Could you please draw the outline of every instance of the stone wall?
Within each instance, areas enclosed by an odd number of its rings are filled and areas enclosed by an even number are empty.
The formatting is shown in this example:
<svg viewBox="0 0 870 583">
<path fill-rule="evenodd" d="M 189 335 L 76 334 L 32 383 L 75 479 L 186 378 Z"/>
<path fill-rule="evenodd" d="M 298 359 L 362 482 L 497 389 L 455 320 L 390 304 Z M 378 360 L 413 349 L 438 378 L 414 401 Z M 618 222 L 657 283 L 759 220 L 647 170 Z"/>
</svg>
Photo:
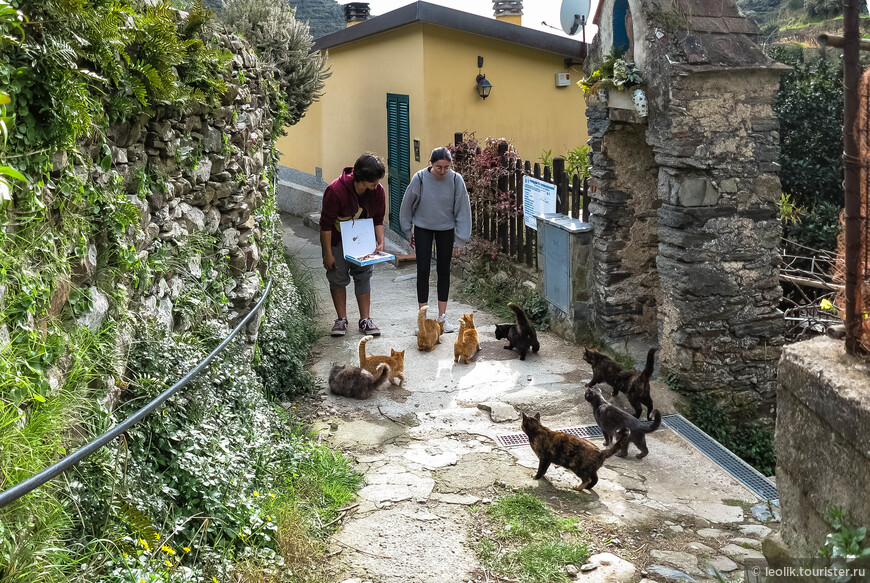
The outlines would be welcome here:
<svg viewBox="0 0 870 583">
<path fill-rule="evenodd" d="M 214 270 L 204 273 L 203 262 L 214 258 L 184 252 L 192 236 L 213 238 L 215 245 L 205 245 L 228 262 L 232 279 L 222 289 L 229 301 L 229 319 L 231 323 L 246 315 L 260 289 L 260 249 L 262 216 L 256 215 L 269 187 L 264 171 L 270 159 L 271 118 L 262 81 L 266 80 L 255 55 L 235 36 L 219 37 L 225 48 L 235 53 L 231 68 L 235 73 L 221 104 L 213 109 L 200 104 L 186 113 L 159 107 L 152 116 L 146 115 L 109 127 L 105 137 L 111 151 L 112 166 L 105 172 L 100 168 L 74 170 L 100 186 L 120 182 L 140 214 L 139 229 L 131 228 L 126 235 L 143 266 L 156 251 L 177 260 L 167 262 L 151 284 L 137 290 L 130 286 L 128 308 L 142 320 L 151 321 L 168 331 L 188 326 L 174 308 L 189 286 L 211 281 L 220 275 Z M 99 250 L 92 242 L 85 274 L 77 284 L 86 286 L 97 265 Z M 54 173 L 60 173 L 70 163 L 63 152 L 55 157 Z M 108 307 L 108 302 L 98 301 L 101 294 L 95 286 L 90 289 L 96 305 Z M 254 341 L 259 320 L 248 326 L 248 341 Z M 100 313 L 86 315 L 87 322 L 99 328 Z M 85 152 L 98 153 L 100 144 L 84 144 Z M 183 265 L 178 265 L 177 257 L 187 257 Z"/>
<path fill-rule="evenodd" d="M 686 389 L 728 391 L 736 404 L 764 402 L 773 410 L 775 369 L 783 342 L 778 275 L 778 251 L 781 232 L 776 205 L 780 192 L 778 169 L 778 123 L 772 111 L 782 66 L 770 61 L 757 46 L 761 32 L 738 12 L 733 2 L 673 0 L 660 6 L 629 0 L 634 54 L 643 75 L 649 106 L 648 118 L 611 106 L 606 96 L 589 98 L 587 114 L 593 162 L 591 220 L 595 228 L 595 283 L 594 322 L 606 339 L 659 333 L 661 370 L 676 374 Z M 624 25 L 613 0 L 604 0 L 597 17 L 601 29 L 592 46 L 587 73 L 609 53 L 615 28 Z"/>
<path fill-rule="evenodd" d="M 777 485 L 782 511 L 782 538 L 795 557 L 812 557 L 823 544 L 827 534 L 834 530 L 823 518 L 831 508 L 838 506 L 843 508 L 852 527 L 870 525 L 870 498 L 866 494 L 866 486 L 870 481 L 870 434 L 866 431 L 870 424 L 870 365 L 846 354 L 843 342 L 825 338 L 817 338 L 785 347 L 779 365 L 777 400 L 778 410 L 776 425 Z"/>
</svg>

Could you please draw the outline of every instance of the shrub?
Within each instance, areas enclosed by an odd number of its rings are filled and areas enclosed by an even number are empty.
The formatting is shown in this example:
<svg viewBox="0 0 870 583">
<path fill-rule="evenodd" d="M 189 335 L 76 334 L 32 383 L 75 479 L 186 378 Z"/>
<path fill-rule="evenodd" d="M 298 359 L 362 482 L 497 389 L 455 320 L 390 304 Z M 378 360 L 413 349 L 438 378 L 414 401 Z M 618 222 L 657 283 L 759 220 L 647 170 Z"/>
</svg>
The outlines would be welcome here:
<svg viewBox="0 0 870 583">
<path fill-rule="evenodd" d="M 221 21 L 244 38 L 255 48 L 261 60 L 272 68 L 280 91 L 281 104 L 272 104 L 275 130 L 280 134 L 283 126 L 296 124 L 304 115 L 310 105 L 322 96 L 325 81 L 329 75 L 325 57 L 316 52 L 312 52 L 313 41 L 306 23 L 297 21 L 287 0 L 224 0 L 220 16 Z"/>
<path fill-rule="evenodd" d="M 811 211 L 801 216 L 800 221 L 786 226 L 787 237 L 801 244 L 814 249 L 833 251 L 837 251 L 837 238 L 840 231 L 840 221 L 839 217 L 842 205 L 821 200 Z"/>
<path fill-rule="evenodd" d="M 809 62 L 803 61 L 803 53 L 794 53 L 781 49 L 774 49 L 772 57 L 792 66 L 793 70 L 783 75 L 774 110 L 780 123 L 781 165 L 780 177 L 783 191 L 793 194 L 795 205 L 813 209 L 818 202 L 824 201 L 842 206 L 843 202 L 843 94 L 842 65 L 823 57 Z"/>
<path fill-rule="evenodd" d="M 295 284 L 299 279 L 293 275 L 287 265 L 282 263 L 276 266 L 272 274 L 273 288 L 266 305 L 266 319 L 260 330 L 259 337 L 259 360 L 257 371 L 262 379 L 266 393 L 273 398 L 281 398 L 308 393 L 314 391 L 314 382 L 310 374 L 305 368 L 305 358 L 309 349 L 317 337 L 317 332 L 309 313 L 305 311 L 300 292 Z"/>
<path fill-rule="evenodd" d="M 773 430 L 747 418 L 745 412 L 725 405 L 706 393 L 689 391 L 684 388 L 677 377 L 669 374 L 667 381 L 670 388 L 688 399 L 689 407 L 687 417 L 703 431 L 766 476 L 775 474 L 776 460 Z"/>
</svg>

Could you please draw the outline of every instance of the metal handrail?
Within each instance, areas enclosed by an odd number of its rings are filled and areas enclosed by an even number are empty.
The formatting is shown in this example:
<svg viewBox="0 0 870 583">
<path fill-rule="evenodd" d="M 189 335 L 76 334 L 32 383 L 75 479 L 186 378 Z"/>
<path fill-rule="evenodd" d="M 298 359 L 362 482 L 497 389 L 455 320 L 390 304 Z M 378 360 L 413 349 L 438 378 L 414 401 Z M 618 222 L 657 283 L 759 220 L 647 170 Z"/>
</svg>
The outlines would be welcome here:
<svg viewBox="0 0 870 583">
<path fill-rule="evenodd" d="M 235 336 L 253 317 L 260 309 L 269 294 L 272 283 L 271 278 L 267 283 L 262 297 L 255 306 L 226 338 L 203 360 L 180 380 L 134 414 L 101 436 L 39 473 L 0 493 L 0 509 L 50 480 L 102 447 L 139 422 L 176 392 L 187 384 L 222 351 Z"/>
</svg>

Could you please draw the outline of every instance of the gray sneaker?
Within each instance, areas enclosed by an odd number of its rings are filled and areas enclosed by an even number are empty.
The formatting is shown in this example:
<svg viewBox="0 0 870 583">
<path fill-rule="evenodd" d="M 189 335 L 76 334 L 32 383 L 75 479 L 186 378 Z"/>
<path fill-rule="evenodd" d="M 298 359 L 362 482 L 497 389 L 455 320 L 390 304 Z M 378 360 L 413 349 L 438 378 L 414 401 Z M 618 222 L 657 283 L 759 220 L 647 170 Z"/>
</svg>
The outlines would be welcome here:
<svg viewBox="0 0 870 583">
<path fill-rule="evenodd" d="M 344 336 L 346 333 L 348 325 L 348 320 L 345 318 L 339 318 L 335 320 L 335 321 L 331 331 L 331 336 L 336 337 Z"/>
<path fill-rule="evenodd" d="M 371 318 L 367 318 L 359 320 L 359 329 L 363 334 L 368 335 L 377 336 L 381 334 L 380 330 L 374 323 Z"/>
<path fill-rule="evenodd" d="M 444 333 L 451 333 L 456 331 L 456 327 L 450 322 L 446 318 L 446 314 L 438 316 L 437 321 L 443 322 L 443 329 Z"/>
</svg>

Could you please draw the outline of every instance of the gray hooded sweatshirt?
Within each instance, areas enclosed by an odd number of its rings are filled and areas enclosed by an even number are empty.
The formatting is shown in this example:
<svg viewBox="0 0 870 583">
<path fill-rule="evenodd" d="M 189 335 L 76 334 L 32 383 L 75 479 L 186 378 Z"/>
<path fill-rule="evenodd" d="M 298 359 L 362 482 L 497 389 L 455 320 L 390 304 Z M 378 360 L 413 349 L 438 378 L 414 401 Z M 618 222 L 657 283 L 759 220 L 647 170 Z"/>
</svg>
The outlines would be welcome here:
<svg viewBox="0 0 870 583">
<path fill-rule="evenodd" d="M 424 168 L 416 173 L 411 180 L 404 194 L 399 213 L 400 226 L 405 233 L 410 236 L 412 226 L 438 231 L 455 229 L 456 247 L 463 247 L 471 234 L 471 213 L 469 196 L 462 176 L 452 170 L 448 172 L 443 180 L 439 181 L 433 177 L 428 168 Z"/>
</svg>

